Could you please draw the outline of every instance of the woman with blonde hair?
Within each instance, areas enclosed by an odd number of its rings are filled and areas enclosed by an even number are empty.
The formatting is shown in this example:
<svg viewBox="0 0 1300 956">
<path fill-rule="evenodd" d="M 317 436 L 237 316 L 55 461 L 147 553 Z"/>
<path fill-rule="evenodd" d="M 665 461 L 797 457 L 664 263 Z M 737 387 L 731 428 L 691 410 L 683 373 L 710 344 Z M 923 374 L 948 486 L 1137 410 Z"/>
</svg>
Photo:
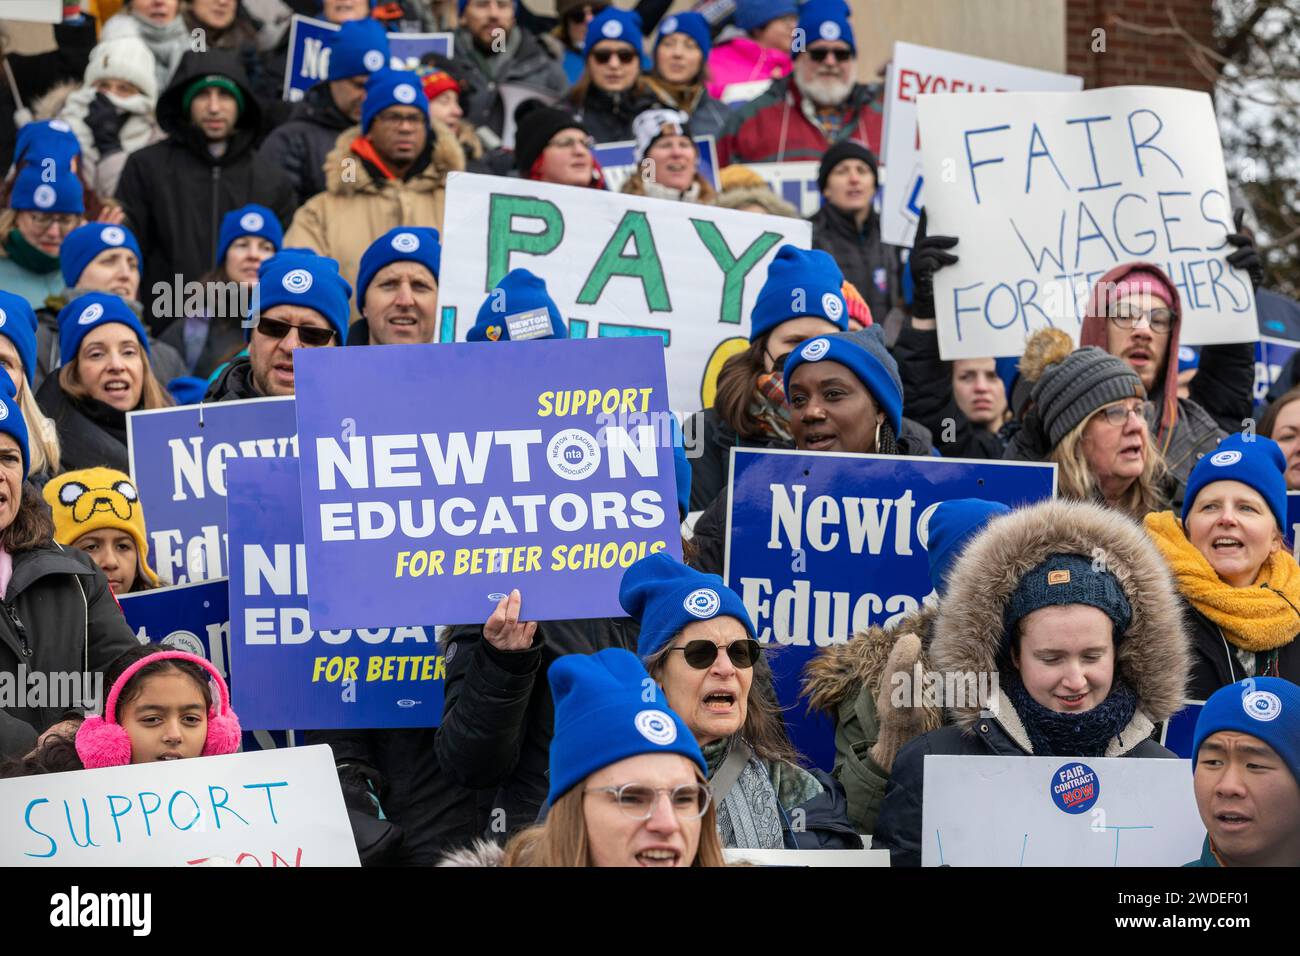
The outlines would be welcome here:
<svg viewBox="0 0 1300 956">
<path fill-rule="evenodd" d="M 60 470 L 60 452 L 56 430 L 53 424 L 40 410 L 35 400 L 33 390 L 36 365 L 36 316 L 28 302 L 23 297 L 0 290 L 0 365 L 9 376 L 14 386 L 18 405 L 28 426 L 29 454 L 29 469 L 26 477 L 40 486 Z"/>
<path fill-rule="evenodd" d="M 58 433 L 64 468 L 74 469 L 104 466 L 127 472 L 126 414 L 130 411 L 163 408 L 175 403 L 155 376 L 149 358 L 149 338 L 138 317 L 120 296 L 92 291 L 71 301 L 59 313 L 59 337 L 62 365 L 57 372 L 48 376 L 35 397 L 42 410 L 53 420 Z"/>
<path fill-rule="evenodd" d="M 1137 519 L 1168 506 L 1169 483 L 1161 454 L 1152 441 L 1146 419 L 1147 392 L 1138 375 L 1127 362 L 1096 347 L 1073 350 L 1069 336 L 1055 329 L 1035 333 L 1026 347 L 1027 360 L 1022 360 L 1020 373 L 1034 384 L 1022 427 L 1013 437 L 1004 456 L 1009 459 L 1050 461 L 1058 465 L 1058 495 L 1066 499 L 1097 501 Z"/>
<path fill-rule="evenodd" d="M 441 866 L 593 867 L 716 867 L 724 865 L 704 759 L 689 729 L 663 700 L 645 695 L 653 683 L 635 655 L 620 648 L 610 648 L 591 655 L 568 655 L 557 660 L 548 671 L 555 706 L 555 731 L 550 747 L 549 788 L 544 822 L 520 832 L 502 849 L 483 840 L 442 860 Z"/>
</svg>

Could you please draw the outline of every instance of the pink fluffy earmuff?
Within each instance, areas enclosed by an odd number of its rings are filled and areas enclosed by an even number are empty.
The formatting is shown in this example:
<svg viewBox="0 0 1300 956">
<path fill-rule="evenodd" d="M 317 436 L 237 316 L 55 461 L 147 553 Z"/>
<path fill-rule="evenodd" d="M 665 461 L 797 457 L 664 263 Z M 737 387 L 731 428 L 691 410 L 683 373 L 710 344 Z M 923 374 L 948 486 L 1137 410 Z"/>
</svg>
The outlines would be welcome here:
<svg viewBox="0 0 1300 956">
<path fill-rule="evenodd" d="M 202 756 L 231 754 L 239 750 L 242 733 L 238 718 L 231 708 L 228 687 L 218 670 L 205 658 L 182 651 L 166 651 L 143 657 L 128 667 L 117 679 L 111 689 L 105 705 L 103 717 L 91 716 L 83 722 L 76 735 L 75 746 L 83 765 L 88 769 L 129 765 L 131 761 L 131 744 L 127 731 L 116 722 L 116 706 L 119 695 L 133 676 L 144 667 L 161 660 L 172 659 L 188 661 L 207 670 L 216 684 L 219 692 L 219 704 L 209 708 L 207 733 Z"/>
</svg>

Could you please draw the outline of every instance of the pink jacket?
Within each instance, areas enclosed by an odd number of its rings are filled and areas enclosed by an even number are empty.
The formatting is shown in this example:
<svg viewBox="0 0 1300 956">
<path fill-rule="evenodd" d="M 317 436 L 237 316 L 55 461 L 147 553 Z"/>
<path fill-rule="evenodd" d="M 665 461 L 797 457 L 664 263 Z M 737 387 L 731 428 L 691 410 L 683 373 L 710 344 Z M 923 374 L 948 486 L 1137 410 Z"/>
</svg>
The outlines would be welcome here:
<svg viewBox="0 0 1300 956">
<path fill-rule="evenodd" d="M 725 101 L 724 90 L 730 84 L 766 81 L 788 75 L 793 67 L 791 58 L 787 53 L 763 47 L 747 37 L 737 37 L 712 49 L 708 61 L 710 80 L 708 87 L 709 94 L 718 99 Z M 753 99 L 760 91 L 755 91 L 752 95 L 744 96 L 743 100 Z"/>
</svg>

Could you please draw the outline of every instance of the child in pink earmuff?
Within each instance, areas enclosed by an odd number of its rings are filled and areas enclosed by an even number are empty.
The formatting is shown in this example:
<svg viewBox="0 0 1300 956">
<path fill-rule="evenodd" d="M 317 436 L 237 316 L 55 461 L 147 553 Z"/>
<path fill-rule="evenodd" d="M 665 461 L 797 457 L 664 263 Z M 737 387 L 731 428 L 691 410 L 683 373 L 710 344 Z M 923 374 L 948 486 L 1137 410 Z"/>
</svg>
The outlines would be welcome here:
<svg viewBox="0 0 1300 956">
<path fill-rule="evenodd" d="M 75 748 L 86 769 L 235 753 L 240 747 L 241 731 L 237 716 L 231 709 L 228 687 L 215 667 L 202 657 L 156 645 L 144 645 L 121 656 L 110 669 L 111 683 L 103 715 L 86 718 L 76 733 Z M 215 683 L 220 699 L 214 703 L 209 681 Z"/>
</svg>

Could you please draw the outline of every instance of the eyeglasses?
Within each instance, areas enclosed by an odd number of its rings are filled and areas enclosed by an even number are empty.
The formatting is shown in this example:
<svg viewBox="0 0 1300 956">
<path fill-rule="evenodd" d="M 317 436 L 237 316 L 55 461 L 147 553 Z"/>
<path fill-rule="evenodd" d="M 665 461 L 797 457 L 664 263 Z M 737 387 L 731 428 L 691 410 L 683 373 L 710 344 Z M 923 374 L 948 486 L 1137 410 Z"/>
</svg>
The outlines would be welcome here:
<svg viewBox="0 0 1300 956">
<path fill-rule="evenodd" d="M 617 57 L 620 63 L 625 65 L 630 64 L 637 58 L 636 52 L 631 49 L 621 48 L 617 50 L 612 50 L 606 49 L 593 51 L 591 55 L 594 60 L 600 65 L 604 65 L 609 63 L 612 57 Z"/>
<path fill-rule="evenodd" d="M 814 48 L 806 51 L 810 58 L 817 63 L 822 63 L 829 57 L 833 57 L 835 62 L 850 62 L 853 58 L 853 54 L 851 50 L 847 50 L 835 48 Z"/>
<path fill-rule="evenodd" d="M 290 330 L 296 329 L 301 343 L 308 347 L 322 347 L 330 344 L 336 334 L 334 330 L 308 326 L 295 325 L 281 320 L 261 316 L 255 329 L 270 338 L 278 340 L 287 336 Z"/>
<path fill-rule="evenodd" d="M 577 147 L 581 147 L 588 152 L 594 151 L 595 145 L 595 141 L 592 137 L 584 136 L 569 135 L 551 140 L 547 145 L 547 148 L 554 148 L 562 150 L 571 149 Z"/>
<path fill-rule="evenodd" d="M 613 795 L 619 808 L 624 815 L 635 820 L 648 820 L 653 814 L 659 793 L 668 794 L 670 805 L 679 819 L 686 820 L 698 819 L 704 815 L 711 801 L 711 792 L 708 787 L 697 784 L 685 784 L 672 788 L 655 788 L 635 783 L 629 783 L 621 786 L 595 787 L 586 789 L 584 793 L 609 793 Z"/>
<path fill-rule="evenodd" d="M 24 211 L 34 227 L 41 232 L 48 230 L 51 225 L 55 225 L 61 233 L 66 234 L 76 228 L 81 218 L 74 214 L 55 214 Z"/>
<path fill-rule="evenodd" d="M 733 665 L 739 668 L 750 668 L 755 664 L 761 652 L 761 648 L 757 641 L 749 638 L 732 642 L 724 646 L 708 640 L 699 639 L 690 641 L 683 646 L 670 648 L 670 651 L 682 651 L 687 664 L 693 668 L 703 670 L 712 666 L 717 659 L 719 651 L 724 649 Z"/>
<path fill-rule="evenodd" d="M 1103 415 L 1109 424 L 1117 427 L 1126 424 L 1130 415 L 1144 421 L 1145 405 L 1141 401 L 1130 404 L 1115 404 L 1102 409 L 1099 414 Z"/>
<path fill-rule="evenodd" d="M 1158 308 L 1145 312 L 1140 310 L 1120 308 L 1114 314 L 1109 317 L 1110 321 L 1119 328 L 1127 330 L 1138 327 L 1138 322 L 1145 319 L 1151 331 L 1158 333 L 1165 333 L 1170 330 L 1174 321 L 1174 314 L 1171 310 L 1164 308 Z"/>
</svg>

